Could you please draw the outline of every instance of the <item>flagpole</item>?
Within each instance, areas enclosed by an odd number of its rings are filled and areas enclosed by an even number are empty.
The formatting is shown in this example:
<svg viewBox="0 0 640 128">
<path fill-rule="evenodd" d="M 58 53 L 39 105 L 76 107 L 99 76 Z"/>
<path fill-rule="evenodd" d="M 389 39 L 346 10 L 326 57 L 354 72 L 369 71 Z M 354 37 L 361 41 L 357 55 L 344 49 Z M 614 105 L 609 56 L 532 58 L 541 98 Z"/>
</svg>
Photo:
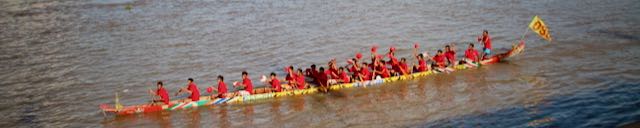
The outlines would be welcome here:
<svg viewBox="0 0 640 128">
<path fill-rule="evenodd" d="M 529 27 L 527 26 L 525 30 L 525 31 L 521 37 L 520 41 L 521 40 L 523 40 L 528 32 L 529 30 L 528 31 Z"/>
</svg>

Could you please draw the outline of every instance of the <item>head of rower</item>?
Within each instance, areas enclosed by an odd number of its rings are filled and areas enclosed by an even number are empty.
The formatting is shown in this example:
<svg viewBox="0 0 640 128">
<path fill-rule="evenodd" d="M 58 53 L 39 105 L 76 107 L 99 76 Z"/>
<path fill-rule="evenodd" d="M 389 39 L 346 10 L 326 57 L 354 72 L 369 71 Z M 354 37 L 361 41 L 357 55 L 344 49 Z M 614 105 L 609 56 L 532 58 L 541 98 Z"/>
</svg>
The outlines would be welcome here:
<svg viewBox="0 0 640 128">
<path fill-rule="evenodd" d="M 278 78 L 275 77 L 277 77 L 275 73 L 273 72 L 271 72 L 270 74 L 270 78 L 273 80 Z"/>
<path fill-rule="evenodd" d="M 483 37 L 487 37 L 489 33 L 488 30 L 483 30 L 483 34 L 482 35 Z"/>
<path fill-rule="evenodd" d="M 157 88 L 159 89 L 163 88 L 163 82 L 162 81 L 158 81 L 157 84 Z"/>
<path fill-rule="evenodd" d="M 223 81 L 224 79 L 222 75 L 218 75 L 217 78 L 217 82 L 220 82 L 218 83 L 223 82 L 225 81 Z"/>
<path fill-rule="evenodd" d="M 248 77 L 248 73 L 245 71 L 242 72 L 242 77 L 243 79 L 247 79 Z"/>
<path fill-rule="evenodd" d="M 450 45 L 446 45 L 445 48 L 446 53 L 447 52 L 451 51 Z"/>
<path fill-rule="evenodd" d="M 442 50 L 438 50 L 437 53 L 437 55 L 443 55 L 443 51 Z"/>
</svg>

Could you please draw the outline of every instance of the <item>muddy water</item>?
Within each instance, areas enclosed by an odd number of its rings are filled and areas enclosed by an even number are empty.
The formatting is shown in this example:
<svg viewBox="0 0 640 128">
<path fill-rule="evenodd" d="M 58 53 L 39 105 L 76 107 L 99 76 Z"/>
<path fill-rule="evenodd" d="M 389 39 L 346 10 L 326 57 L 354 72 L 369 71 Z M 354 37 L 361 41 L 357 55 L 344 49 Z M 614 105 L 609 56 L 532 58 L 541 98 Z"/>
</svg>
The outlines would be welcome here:
<svg viewBox="0 0 640 128">
<path fill-rule="evenodd" d="M 0 125 L 7 127 L 273 127 L 546 127 L 613 127 L 640 121 L 640 68 L 636 66 L 640 61 L 640 3 L 631 0 L 597 1 L 552 0 L 540 1 L 404 1 L 400 2 L 370 1 L 190 1 L 184 2 L 153 0 L 36 1 L 2 0 L 0 6 L 0 111 Z M 201 89 L 214 84 L 215 76 L 223 74 L 228 82 L 239 80 L 241 71 L 248 70 L 255 82 L 260 75 L 272 72 L 283 74 L 282 67 L 292 65 L 297 67 L 323 63 L 332 58 L 342 60 L 352 57 L 356 51 L 365 52 L 374 44 L 385 48 L 392 45 L 398 48 L 398 57 L 410 57 L 413 42 L 420 42 L 423 51 L 432 52 L 451 42 L 457 43 L 459 52 L 468 43 L 473 42 L 483 29 L 489 30 L 493 38 L 494 52 L 504 52 L 524 33 L 532 15 L 540 15 L 550 28 L 554 42 L 548 43 L 529 33 L 525 39 L 527 46 L 524 54 L 506 62 L 475 69 L 362 89 L 349 89 L 323 94 L 273 99 L 249 104 L 206 107 L 182 111 L 165 112 L 121 117 L 103 117 L 97 108 L 100 103 L 113 103 L 114 92 L 120 92 L 124 105 L 140 104 L 148 101 L 147 89 L 154 88 L 153 81 L 164 80 L 171 94 L 186 85 L 186 78 L 193 77 Z M 172 99 L 187 97 L 183 95 Z"/>
</svg>

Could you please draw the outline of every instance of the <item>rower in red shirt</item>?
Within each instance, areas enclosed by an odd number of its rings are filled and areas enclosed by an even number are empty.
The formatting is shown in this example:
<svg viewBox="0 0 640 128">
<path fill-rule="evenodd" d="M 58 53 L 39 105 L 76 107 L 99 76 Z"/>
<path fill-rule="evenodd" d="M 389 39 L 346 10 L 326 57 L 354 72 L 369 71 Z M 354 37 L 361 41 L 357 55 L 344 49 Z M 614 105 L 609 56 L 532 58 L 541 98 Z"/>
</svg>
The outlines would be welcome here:
<svg viewBox="0 0 640 128">
<path fill-rule="evenodd" d="M 288 89 L 286 90 L 291 89 L 294 87 L 297 87 L 297 82 L 296 78 L 297 76 L 293 66 L 287 66 L 289 67 L 285 68 L 285 71 L 287 74 L 285 78 L 285 79 L 288 83 L 288 85 L 284 85 L 283 88 Z"/>
<path fill-rule="evenodd" d="M 486 59 L 486 56 L 489 55 L 490 55 L 492 47 L 491 44 L 491 39 L 489 35 L 489 32 L 486 30 L 484 30 L 482 36 L 478 37 L 478 42 L 482 42 L 482 43 L 484 47 L 482 52 L 483 52 L 482 56 L 482 60 Z"/>
<path fill-rule="evenodd" d="M 425 55 L 421 53 L 419 54 L 418 55 L 418 50 L 419 46 L 417 42 L 414 45 L 414 49 L 413 53 L 416 58 L 418 62 L 418 66 L 415 66 L 414 64 L 414 72 L 421 72 L 429 70 L 429 68 L 425 59 L 424 60 Z"/>
<path fill-rule="evenodd" d="M 235 84 L 239 82 L 234 82 L 234 87 L 235 86 L 244 87 L 244 89 L 242 90 L 237 91 L 235 95 L 238 96 L 243 95 L 241 96 L 250 95 L 253 93 L 253 87 L 252 82 L 249 77 L 247 72 L 245 71 L 243 71 L 242 74 L 242 78 L 243 80 L 241 84 Z"/>
<path fill-rule="evenodd" d="M 432 59 L 435 63 L 435 64 L 437 67 L 442 68 L 446 67 L 445 62 L 446 57 L 444 55 L 442 50 L 438 50 L 437 53 Z"/>
<path fill-rule="evenodd" d="M 375 69 L 376 75 L 380 75 L 382 78 L 386 78 L 390 77 L 390 73 L 386 67 L 381 61 L 381 59 L 376 59 L 377 63 L 376 61 Z"/>
<path fill-rule="evenodd" d="M 406 58 L 401 58 L 401 61 L 399 62 L 399 66 L 398 66 L 400 70 L 399 73 L 402 75 L 407 75 L 411 73 L 406 62 Z"/>
<path fill-rule="evenodd" d="M 319 70 L 319 72 L 317 76 L 315 77 L 318 79 L 316 79 L 318 83 L 321 88 L 319 88 L 325 92 L 327 91 L 328 83 L 328 78 L 326 74 L 324 73 L 325 71 L 323 67 L 320 67 Z"/>
<path fill-rule="evenodd" d="M 456 53 L 454 49 L 456 48 L 451 48 L 456 46 L 453 43 L 452 46 L 448 45 L 445 46 L 445 51 L 444 56 L 445 56 L 447 61 L 446 62 L 451 66 L 456 65 L 455 55 Z"/>
<path fill-rule="evenodd" d="M 358 72 L 358 76 L 360 77 L 361 81 L 371 80 L 372 79 L 372 75 L 369 70 L 369 67 L 367 66 L 360 66 L 360 70 Z M 365 62 L 362 62 L 362 65 L 369 65 Z"/>
<path fill-rule="evenodd" d="M 350 77 L 344 69 L 345 68 L 341 67 L 339 69 L 340 78 L 340 82 L 345 83 L 349 83 L 351 82 Z"/>
<path fill-rule="evenodd" d="M 300 89 L 305 89 L 306 87 L 305 77 L 302 71 L 302 69 L 298 69 L 297 76 L 296 74 L 297 88 Z"/>
<path fill-rule="evenodd" d="M 188 78 L 188 83 L 187 88 L 182 88 L 175 94 L 176 96 L 180 93 L 182 92 L 186 92 L 190 94 L 191 94 L 189 98 L 192 100 L 190 101 L 198 101 L 200 97 L 200 94 L 196 84 L 194 83 L 192 78 Z"/>
<path fill-rule="evenodd" d="M 470 43 L 467 50 L 465 52 L 465 57 L 468 63 L 473 63 L 471 62 L 475 63 L 478 62 L 479 58 L 479 54 L 478 53 L 476 49 L 475 51 L 474 44 L 472 43 Z"/>
<path fill-rule="evenodd" d="M 282 90 L 282 88 L 280 82 L 276 76 L 276 74 L 272 72 L 270 75 L 271 79 L 268 82 L 271 86 L 270 90 L 273 92 L 281 92 Z"/>
<path fill-rule="evenodd" d="M 218 94 L 216 95 L 212 95 L 212 98 L 224 98 L 228 96 L 226 96 L 227 90 L 227 88 L 225 83 L 224 82 L 224 77 L 222 75 L 218 75 L 217 77 L 217 81 L 218 85 L 217 89 L 212 87 L 210 87 L 211 89 L 211 91 L 207 90 L 210 93 L 214 92 L 213 91 L 214 90 L 218 92 Z"/>
<path fill-rule="evenodd" d="M 169 105 L 170 103 L 169 95 L 167 91 L 163 87 L 163 83 L 160 81 L 158 81 L 157 84 L 157 90 L 155 91 L 149 90 L 149 94 L 150 93 L 155 96 L 158 96 L 153 98 L 155 99 L 152 100 L 154 104 L 162 102 L 163 103 L 166 105 Z M 156 98 L 159 97 L 159 99 Z"/>
</svg>

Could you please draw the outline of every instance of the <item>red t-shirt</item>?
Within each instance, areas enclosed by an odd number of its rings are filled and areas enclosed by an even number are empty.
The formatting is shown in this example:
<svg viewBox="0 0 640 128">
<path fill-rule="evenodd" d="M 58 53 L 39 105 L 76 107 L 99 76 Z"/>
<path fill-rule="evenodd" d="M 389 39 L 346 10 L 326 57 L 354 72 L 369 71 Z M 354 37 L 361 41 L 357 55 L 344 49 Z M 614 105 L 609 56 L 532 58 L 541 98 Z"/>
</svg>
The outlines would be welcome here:
<svg viewBox="0 0 640 128">
<path fill-rule="evenodd" d="M 227 88 L 225 83 L 221 81 L 219 82 L 218 83 L 218 92 L 219 94 L 223 94 L 227 93 Z"/>
<path fill-rule="evenodd" d="M 428 70 L 427 69 L 427 65 L 426 61 L 422 60 L 423 61 L 419 61 L 419 65 L 418 69 L 420 72 Z"/>
<path fill-rule="evenodd" d="M 445 61 L 445 57 L 442 55 L 435 55 L 433 58 L 434 61 L 436 61 L 436 63 L 444 63 Z"/>
<path fill-rule="evenodd" d="M 339 78 L 339 74 L 337 69 L 333 68 L 329 68 L 329 70 L 326 70 L 330 72 L 326 74 L 329 74 L 330 75 L 332 79 L 336 79 Z"/>
<path fill-rule="evenodd" d="M 190 83 L 192 84 L 189 84 L 187 89 L 192 92 L 190 97 L 192 100 L 193 101 L 198 101 L 200 97 L 200 94 L 198 89 L 195 83 Z"/>
<path fill-rule="evenodd" d="M 341 78 L 344 83 L 350 83 L 350 79 L 347 73 L 345 72 L 341 72 L 343 73 L 340 73 Z"/>
<path fill-rule="evenodd" d="M 465 57 L 468 59 L 472 60 L 474 62 L 478 61 L 477 60 L 478 54 L 477 50 L 473 49 L 467 49 L 465 52 Z"/>
<path fill-rule="evenodd" d="M 322 85 L 326 85 L 328 80 L 327 74 L 323 73 L 317 73 L 319 74 L 315 77 L 318 79 L 316 79 L 319 84 Z"/>
<path fill-rule="evenodd" d="M 349 70 L 351 71 L 349 72 L 356 73 L 357 71 L 357 69 L 355 65 L 352 65 Z"/>
<path fill-rule="evenodd" d="M 251 81 L 248 77 L 244 79 L 243 78 L 243 83 L 245 86 L 245 90 L 249 92 L 251 95 L 253 92 L 253 86 Z"/>
<path fill-rule="evenodd" d="M 168 92 L 163 88 L 159 88 L 159 90 L 158 88 L 156 94 L 160 96 L 162 101 L 166 104 L 169 104 L 170 101 Z"/>
<path fill-rule="evenodd" d="M 382 78 L 386 78 L 390 76 L 390 74 L 386 67 L 382 66 L 379 66 L 376 70 L 381 72 L 382 73 L 378 75 L 381 75 Z"/>
<path fill-rule="evenodd" d="M 274 90 L 275 88 L 276 93 L 277 92 L 283 91 L 281 89 L 281 85 L 279 80 L 277 79 L 272 79 L 270 85 L 271 83 L 271 86 Z"/>
<path fill-rule="evenodd" d="M 484 48 L 491 49 L 492 49 L 491 44 L 491 39 L 488 34 L 487 36 L 483 38 L 483 40 Z"/>
<path fill-rule="evenodd" d="M 452 61 L 456 60 L 455 59 L 455 51 L 448 51 L 444 53 L 444 54 L 446 58 L 447 60 L 448 58 L 449 63 L 456 63 Z"/>
<path fill-rule="evenodd" d="M 409 74 L 408 65 L 405 63 L 401 63 L 399 64 L 401 69 L 405 71 L 404 73 L 400 71 L 401 74 L 405 75 Z"/>
<path fill-rule="evenodd" d="M 298 89 L 304 89 L 305 85 L 305 79 L 304 75 L 297 75 L 296 80 L 298 84 Z"/>
<path fill-rule="evenodd" d="M 363 80 L 370 80 L 371 78 L 371 74 L 368 68 L 369 67 L 361 67 L 361 69 L 359 73 L 363 76 L 364 76 Z"/>
</svg>

